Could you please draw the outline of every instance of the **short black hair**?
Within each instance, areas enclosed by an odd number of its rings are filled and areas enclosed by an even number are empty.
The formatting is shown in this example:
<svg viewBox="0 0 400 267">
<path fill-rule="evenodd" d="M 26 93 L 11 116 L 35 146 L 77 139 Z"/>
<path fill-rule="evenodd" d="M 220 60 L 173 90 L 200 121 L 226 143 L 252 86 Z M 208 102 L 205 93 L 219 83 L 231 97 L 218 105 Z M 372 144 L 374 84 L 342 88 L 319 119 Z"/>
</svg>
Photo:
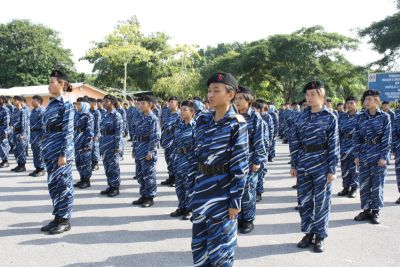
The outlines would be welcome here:
<svg viewBox="0 0 400 267">
<path fill-rule="evenodd" d="M 43 101 L 42 97 L 38 95 L 35 95 L 31 98 L 37 100 L 41 105 L 43 102 Z"/>
<path fill-rule="evenodd" d="M 109 95 L 104 96 L 104 98 L 102 99 L 111 101 L 114 106 L 116 106 L 118 103 L 118 101 L 116 97 L 112 95 L 108 94 Z"/>
<path fill-rule="evenodd" d="M 186 100 L 182 102 L 181 107 L 184 106 L 186 106 L 194 110 L 195 110 L 195 106 L 193 101 L 187 100 Z"/>
<path fill-rule="evenodd" d="M 140 97 L 139 96 L 138 101 L 143 102 L 148 102 L 150 104 L 154 103 L 154 98 L 148 95 L 144 95 Z"/>
<path fill-rule="evenodd" d="M 17 95 L 13 96 L 14 101 L 15 100 L 18 100 L 22 102 L 25 100 L 23 100 L 24 98 L 23 97 L 19 95 Z"/>
<path fill-rule="evenodd" d="M 77 102 L 84 102 L 89 103 L 89 102 L 88 98 L 84 97 L 78 97 L 76 101 Z"/>
<path fill-rule="evenodd" d="M 87 99 L 89 102 L 90 103 L 95 103 L 98 101 L 96 99 L 91 97 L 87 97 Z"/>
</svg>

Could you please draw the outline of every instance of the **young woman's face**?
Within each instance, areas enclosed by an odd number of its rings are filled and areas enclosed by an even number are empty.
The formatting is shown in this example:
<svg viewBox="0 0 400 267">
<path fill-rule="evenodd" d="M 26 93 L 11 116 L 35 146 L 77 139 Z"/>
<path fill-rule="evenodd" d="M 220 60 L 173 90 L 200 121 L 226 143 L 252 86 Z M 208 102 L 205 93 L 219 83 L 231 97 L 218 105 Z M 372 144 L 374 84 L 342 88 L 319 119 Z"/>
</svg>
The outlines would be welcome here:
<svg viewBox="0 0 400 267">
<path fill-rule="evenodd" d="M 221 106 L 226 106 L 224 105 L 229 104 L 234 97 L 234 92 L 228 91 L 226 88 L 225 84 L 219 83 L 212 83 L 209 85 L 208 92 L 208 96 L 209 106 L 212 110 Z"/>
<path fill-rule="evenodd" d="M 139 107 L 142 112 L 147 112 L 151 110 L 151 104 L 149 102 L 145 101 L 140 101 L 139 103 Z"/>
<path fill-rule="evenodd" d="M 108 109 L 112 109 L 113 105 L 112 101 L 108 99 L 104 99 L 103 102 L 104 108 Z"/>
<path fill-rule="evenodd" d="M 168 105 L 171 110 L 176 110 L 178 107 L 178 101 L 176 100 L 170 100 L 169 103 L 169 105 Z"/>
<path fill-rule="evenodd" d="M 320 105 L 324 103 L 324 97 L 318 94 L 317 90 L 315 89 L 311 89 L 313 90 L 307 90 L 306 93 L 306 97 L 307 105 L 311 107 Z"/>
<path fill-rule="evenodd" d="M 346 110 L 352 112 L 356 110 L 357 108 L 357 102 L 352 100 L 348 101 L 346 103 Z"/>
<path fill-rule="evenodd" d="M 235 103 L 238 109 L 243 111 L 248 109 L 250 105 L 250 103 L 245 99 L 243 94 L 242 93 L 238 93 L 237 95 L 236 93 L 235 99 Z"/>
<path fill-rule="evenodd" d="M 194 114 L 194 110 L 187 106 L 182 106 L 180 110 L 180 115 L 181 119 L 185 120 L 189 120 L 193 118 Z"/>
<path fill-rule="evenodd" d="M 77 101 L 76 106 L 77 111 L 81 112 L 82 110 L 82 106 L 81 102 L 78 102 Z"/>
<path fill-rule="evenodd" d="M 49 87 L 48 89 L 50 94 L 57 95 L 63 92 L 64 85 L 64 81 L 60 80 L 60 81 L 55 77 L 51 77 L 49 81 Z"/>
</svg>

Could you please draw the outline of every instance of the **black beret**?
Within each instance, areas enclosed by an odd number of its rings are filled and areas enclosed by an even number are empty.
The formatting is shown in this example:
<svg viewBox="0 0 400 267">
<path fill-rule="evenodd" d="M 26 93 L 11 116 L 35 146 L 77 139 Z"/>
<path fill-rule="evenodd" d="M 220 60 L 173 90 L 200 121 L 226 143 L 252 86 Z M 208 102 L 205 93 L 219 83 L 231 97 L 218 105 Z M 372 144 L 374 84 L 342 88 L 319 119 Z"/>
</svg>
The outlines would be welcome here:
<svg viewBox="0 0 400 267">
<path fill-rule="evenodd" d="M 77 102 L 84 102 L 89 103 L 89 99 L 85 97 L 78 97 L 76 101 Z"/>
<path fill-rule="evenodd" d="M 307 90 L 317 89 L 324 88 L 324 83 L 322 81 L 318 80 L 313 80 L 309 82 L 304 86 L 303 91 L 305 94 Z"/>
<path fill-rule="evenodd" d="M 350 101 L 354 101 L 357 102 L 358 100 L 356 97 L 352 96 L 348 96 L 345 101 L 346 102 Z"/>
<path fill-rule="evenodd" d="M 186 106 L 192 109 L 196 109 L 195 108 L 194 102 L 189 100 L 186 100 L 182 102 L 181 106 Z"/>
<path fill-rule="evenodd" d="M 217 72 L 210 76 L 207 82 L 207 87 L 212 83 L 221 83 L 232 86 L 236 91 L 238 84 L 236 80 L 232 74 L 223 72 Z"/>
<path fill-rule="evenodd" d="M 14 100 L 24 101 L 24 98 L 22 96 L 18 95 L 14 96 L 13 97 Z"/>
<path fill-rule="evenodd" d="M 383 101 L 382 104 L 390 104 L 389 101 Z"/>
<path fill-rule="evenodd" d="M 370 89 L 369 89 L 367 90 L 363 93 L 363 94 L 362 98 L 364 99 L 368 96 L 372 96 L 377 97 L 375 96 L 380 96 L 380 93 L 378 91 Z"/>
<path fill-rule="evenodd" d="M 68 82 L 70 81 L 68 76 L 63 72 L 59 70 L 53 70 L 50 75 L 50 77 L 55 77 L 61 80 L 64 80 Z"/>
<path fill-rule="evenodd" d="M 251 94 L 251 89 L 247 87 L 243 86 L 240 86 L 239 84 L 237 91 L 235 92 L 240 93 L 247 94 Z"/>
<path fill-rule="evenodd" d="M 138 101 L 142 102 L 140 101 L 142 101 L 150 103 L 155 103 L 155 99 L 149 95 L 144 95 L 140 97 L 139 96 Z"/>
<path fill-rule="evenodd" d="M 330 102 L 329 103 L 333 102 L 332 99 L 328 98 L 327 97 L 326 102 Z"/>
<path fill-rule="evenodd" d="M 97 99 L 98 104 L 99 103 L 102 103 L 103 101 L 103 99 Z"/>
<path fill-rule="evenodd" d="M 174 100 L 179 101 L 178 97 L 174 96 L 172 96 L 167 100 L 170 101 Z"/>
<path fill-rule="evenodd" d="M 117 98 L 114 96 L 109 94 L 103 97 L 105 98 L 102 99 L 106 100 L 109 100 L 113 102 L 114 103 L 118 102 L 117 101 Z"/>
</svg>

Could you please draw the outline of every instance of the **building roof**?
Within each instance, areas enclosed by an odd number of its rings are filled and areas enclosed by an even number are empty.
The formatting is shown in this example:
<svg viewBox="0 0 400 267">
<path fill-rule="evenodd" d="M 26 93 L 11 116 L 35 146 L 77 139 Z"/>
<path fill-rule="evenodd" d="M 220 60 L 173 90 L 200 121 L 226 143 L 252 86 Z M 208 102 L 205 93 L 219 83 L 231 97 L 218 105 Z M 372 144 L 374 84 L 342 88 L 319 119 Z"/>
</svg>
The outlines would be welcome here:
<svg viewBox="0 0 400 267">
<path fill-rule="evenodd" d="M 44 96 L 49 95 L 48 87 L 50 86 L 46 85 L 39 85 L 37 86 L 13 87 L 8 89 L 0 89 L 0 95 L 7 95 L 12 96 L 17 95 L 28 96 L 39 95 Z M 108 93 L 100 89 L 90 85 L 82 83 L 71 83 L 72 87 L 75 88 L 83 86 L 99 92 L 103 94 L 107 94 Z"/>
</svg>

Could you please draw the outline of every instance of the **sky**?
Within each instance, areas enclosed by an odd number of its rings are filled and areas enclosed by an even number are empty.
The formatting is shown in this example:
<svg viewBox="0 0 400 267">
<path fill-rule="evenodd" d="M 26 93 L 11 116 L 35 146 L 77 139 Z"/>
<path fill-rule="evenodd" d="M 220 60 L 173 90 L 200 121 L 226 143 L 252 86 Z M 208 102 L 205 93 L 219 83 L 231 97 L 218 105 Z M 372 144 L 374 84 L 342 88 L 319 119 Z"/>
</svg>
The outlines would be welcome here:
<svg viewBox="0 0 400 267">
<path fill-rule="evenodd" d="M 98 1 L 88 0 L 51 1 L 47 0 L 2 0 L 0 4 L 0 23 L 6 23 L 14 19 L 28 19 L 35 23 L 43 24 L 59 32 L 65 48 L 71 49 L 77 70 L 83 72 L 90 73 L 92 69 L 91 65 L 86 61 L 78 61 L 95 42 L 102 41 L 106 35 L 110 33 L 118 23 L 136 15 L 145 34 L 156 32 L 164 32 L 171 37 L 171 44 L 196 44 L 202 47 L 211 46 L 221 43 L 252 41 L 264 38 L 274 34 L 289 34 L 303 27 L 322 25 L 326 31 L 335 32 L 357 38 L 357 29 L 363 28 L 396 12 L 396 6 L 394 0 L 244 0 L 200 0 L 147 0 L 143 1 L 129 0 Z M 367 39 L 363 39 L 358 51 L 346 52 L 346 58 L 356 65 L 364 65 L 377 59 L 381 56 L 373 51 L 371 45 L 367 44 Z"/>
</svg>

